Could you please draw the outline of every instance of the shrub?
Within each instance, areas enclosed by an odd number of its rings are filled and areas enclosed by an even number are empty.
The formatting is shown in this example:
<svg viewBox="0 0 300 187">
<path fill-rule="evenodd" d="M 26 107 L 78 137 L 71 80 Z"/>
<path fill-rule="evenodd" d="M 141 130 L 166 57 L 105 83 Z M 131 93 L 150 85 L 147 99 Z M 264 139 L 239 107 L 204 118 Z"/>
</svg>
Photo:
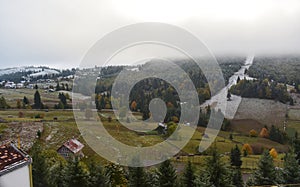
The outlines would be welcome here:
<svg viewBox="0 0 300 187">
<path fill-rule="evenodd" d="M 44 118 L 44 114 L 36 114 L 35 117 L 37 119 L 43 119 Z"/>
<path fill-rule="evenodd" d="M 251 144 L 251 146 L 253 154 L 258 155 L 262 154 L 264 150 L 265 149 L 263 145 L 258 143 L 254 143 L 256 144 Z"/>
<path fill-rule="evenodd" d="M 173 116 L 172 119 L 173 122 L 178 123 L 179 121 L 178 117 L 177 116 Z"/>
<path fill-rule="evenodd" d="M 20 111 L 18 114 L 19 119 L 20 118 L 24 118 L 24 113 Z"/>
<path fill-rule="evenodd" d="M 249 136 L 252 137 L 257 137 L 257 132 L 253 129 L 249 132 Z"/>
</svg>

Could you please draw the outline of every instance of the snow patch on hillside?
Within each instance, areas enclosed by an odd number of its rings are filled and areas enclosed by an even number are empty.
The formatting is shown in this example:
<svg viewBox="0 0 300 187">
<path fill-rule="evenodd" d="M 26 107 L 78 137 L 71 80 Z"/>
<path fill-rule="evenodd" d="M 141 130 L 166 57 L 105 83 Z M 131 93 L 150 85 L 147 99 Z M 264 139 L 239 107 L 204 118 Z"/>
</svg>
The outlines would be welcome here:
<svg viewBox="0 0 300 187">
<path fill-rule="evenodd" d="M 60 73 L 56 70 L 48 69 L 44 69 L 44 71 L 39 72 L 28 75 L 31 77 L 35 77 L 49 75 L 58 74 Z"/>
</svg>

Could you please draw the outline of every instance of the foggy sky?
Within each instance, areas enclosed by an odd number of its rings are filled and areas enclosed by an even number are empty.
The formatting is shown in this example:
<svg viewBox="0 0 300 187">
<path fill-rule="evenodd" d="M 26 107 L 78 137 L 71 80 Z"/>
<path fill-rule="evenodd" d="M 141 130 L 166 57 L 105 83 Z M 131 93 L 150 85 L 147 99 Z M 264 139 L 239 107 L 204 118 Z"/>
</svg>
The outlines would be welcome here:
<svg viewBox="0 0 300 187">
<path fill-rule="evenodd" d="M 87 0 L 83 1 L 75 0 L 0 0 L 0 68 L 31 65 L 46 65 L 52 67 L 65 68 L 78 66 L 81 60 L 87 51 L 93 44 L 107 33 L 123 26 L 140 22 L 163 22 L 179 26 L 191 32 L 204 42 L 209 49 L 216 55 L 222 54 L 241 54 L 246 55 L 250 53 L 259 54 L 289 54 L 300 53 L 300 1 L 294 0 L 227 0 L 197 1 L 192 0 L 184 1 L 165 0 L 161 1 L 157 0 L 148 1 L 138 0 L 105 0 L 95 1 Z"/>
</svg>

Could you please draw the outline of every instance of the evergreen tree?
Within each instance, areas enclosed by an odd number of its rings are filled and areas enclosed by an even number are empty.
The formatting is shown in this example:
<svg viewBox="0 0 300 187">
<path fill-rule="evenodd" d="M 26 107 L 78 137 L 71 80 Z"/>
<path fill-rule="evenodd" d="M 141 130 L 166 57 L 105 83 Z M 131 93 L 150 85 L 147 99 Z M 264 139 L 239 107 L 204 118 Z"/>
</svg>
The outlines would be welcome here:
<svg viewBox="0 0 300 187">
<path fill-rule="evenodd" d="M 106 176 L 108 177 L 110 185 L 109 183 L 109 185 L 113 187 L 120 186 L 126 186 L 127 182 L 127 181 L 124 174 L 124 170 L 121 166 L 114 164 L 110 163 L 112 164 L 108 164 L 105 168 L 106 168 Z"/>
<path fill-rule="evenodd" d="M 129 186 L 132 187 L 136 187 L 145 186 L 146 184 L 146 175 L 144 169 L 145 168 L 139 167 L 130 167 L 129 170 Z"/>
<path fill-rule="evenodd" d="M 253 176 L 252 176 L 248 182 L 249 185 L 272 185 L 277 183 L 275 182 L 279 179 L 276 178 L 276 172 L 272 157 L 269 153 L 269 151 L 265 151 L 259 161 L 258 166 L 258 170 L 254 172 Z"/>
<path fill-rule="evenodd" d="M 157 169 L 153 169 L 155 170 L 151 170 L 147 172 L 146 173 L 146 182 L 145 187 L 155 187 L 159 186 L 159 171 L 158 173 Z"/>
<path fill-rule="evenodd" d="M 59 96 L 58 96 L 61 102 L 65 105 L 67 105 L 67 100 L 64 94 L 65 93 L 59 93 Z"/>
<path fill-rule="evenodd" d="M 294 154 L 292 153 L 288 153 L 290 154 L 287 154 L 284 160 L 283 177 L 285 181 L 286 184 L 295 184 L 300 183 L 300 166 L 299 166 Z"/>
<path fill-rule="evenodd" d="M 36 145 L 31 152 L 32 152 L 32 158 L 33 160 L 32 169 L 33 183 L 34 187 L 44 187 L 48 185 L 47 182 L 48 169 L 47 166 L 45 158 L 39 145 Z"/>
<path fill-rule="evenodd" d="M 194 187 L 196 186 L 195 181 L 195 175 L 194 170 L 190 161 L 188 161 L 188 163 L 183 174 L 183 177 L 182 182 L 184 187 Z"/>
<path fill-rule="evenodd" d="M 29 101 L 27 97 L 25 95 L 23 99 L 23 104 L 28 105 L 29 103 Z"/>
<path fill-rule="evenodd" d="M 282 132 L 277 128 L 273 125 L 272 125 L 270 130 L 269 137 L 270 140 L 280 143 L 284 143 L 284 136 Z"/>
<path fill-rule="evenodd" d="M 64 183 L 64 177 L 65 179 L 64 170 L 65 172 L 64 166 L 65 168 L 65 163 L 63 161 L 59 161 L 59 162 L 53 165 L 49 170 L 48 180 L 49 182 L 49 186 L 54 187 L 63 187 Z"/>
<path fill-rule="evenodd" d="M 244 185 L 244 183 L 242 177 L 241 169 L 239 168 L 233 170 L 232 179 L 232 184 L 236 187 L 243 187 Z"/>
<path fill-rule="evenodd" d="M 228 91 L 227 96 L 227 100 L 230 101 L 231 99 L 231 94 L 229 90 Z"/>
<path fill-rule="evenodd" d="M 213 183 L 210 182 L 210 177 L 208 173 L 205 172 L 207 171 L 202 171 L 201 174 L 202 175 L 200 175 L 196 178 L 195 183 L 197 187 L 199 186 L 200 187 L 210 187 L 214 186 Z"/>
<path fill-rule="evenodd" d="M 239 83 L 241 79 L 240 79 L 239 75 L 237 79 L 237 85 Z M 245 71 L 246 72 L 246 68 Z M 245 73 L 245 74 L 246 74 L 247 73 Z"/>
<path fill-rule="evenodd" d="M 25 95 L 22 101 L 22 107 L 25 108 L 26 108 L 27 105 L 29 105 L 29 101 L 27 97 Z"/>
<path fill-rule="evenodd" d="M 59 82 L 57 80 L 56 91 L 60 91 L 61 90 Z"/>
<path fill-rule="evenodd" d="M 129 172 L 129 186 L 134 187 L 145 186 L 146 184 L 146 172 L 145 172 L 143 167 L 130 167 L 128 168 Z M 132 162 L 132 164 L 136 166 L 140 165 L 140 161 L 139 157 L 133 157 Z"/>
<path fill-rule="evenodd" d="M 231 181 L 230 183 L 229 177 L 227 171 L 228 169 L 222 161 L 221 158 L 220 154 L 217 151 L 216 145 L 215 144 L 212 148 L 211 152 L 211 156 L 206 159 L 206 166 L 205 171 L 207 172 L 209 179 L 210 183 L 214 185 L 216 187 L 221 187 L 230 186 Z"/>
<path fill-rule="evenodd" d="M 4 97 L 2 96 L 0 99 L 0 109 L 7 109 L 11 107 L 7 104 L 7 103 Z"/>
<path fill-rule="evenodd" d="M 295 154 L 296 154 L 296 159 L 298 162 L 299 165 L 300 163 L 300 140 L 297 138 L 296 138 L 293 142 L 293 146 Z M 298 137 L 298 133 L 294 135 L 297 136 L 295 137 Z"/>
<path fill-rule="evenodd" d="M 177 177 L 175 169 L 171 163 L 170 160 L 166 160 L 160 165 L 159 170 L 159 182 L 161 187 L 174 187 L 176 184 L 176 179 Z"/>
<path fill-rule="evenodd" d="M 36 109 L 42 109 L 43 105 L 41 101 L 41 98 L 39 93 L 37 89 L 34 95 L 34 103 L 33 107 Z"/>
<path fill-rule="evenodd" d="M 65 87 L 66 91 L 69 91 L 69 86 L 66 82 Z"/>
<path fill-rule="evenodd" d="M 63 82 L 61 85 L 61 90 L 65 90 L 65 84 Z"/>
<path fill-rule="evenodd" d="M 234 166 L 240 168 L 242 164 L 241 157 L 241 152 L 237 145 L 236 144 L 235 148 L 231 149 L 230 159 L 231 163 L 231 166 Z"/>
<path fill-rule="evenodd" d="M 99 187 L 106 186 L 108 181 L 107 180 L 106 176 L 105 176 L 102 168 L 100 164 L 95 162 L 96 161 L 92 161 L 88 164 L 89 172 L 90 170 L 89 179 L 89 186 L 92 187 Z"/>
<path fill-rule="evenodd" d="M 80 187 L 84 187 L 88 186 L 88 176 L 89 174 L 85 165 L 81 162 L 79 160 L 76 156 L 74 159 L 70 159 L 68 162 L 67 166 L 65 168 L 65 173 L 64 184 L 65 186 Z"/>
</svg>

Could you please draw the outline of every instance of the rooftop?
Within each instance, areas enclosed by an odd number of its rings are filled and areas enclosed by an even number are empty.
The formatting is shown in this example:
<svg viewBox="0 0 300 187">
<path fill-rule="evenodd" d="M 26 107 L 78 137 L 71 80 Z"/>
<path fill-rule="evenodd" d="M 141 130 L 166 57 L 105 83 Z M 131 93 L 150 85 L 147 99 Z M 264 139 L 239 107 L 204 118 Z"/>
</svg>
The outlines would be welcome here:
<svg viewBox="0 0 300 187">
<path fill-rule="evenodd" d="M 68 140 L 65 144 L 64 142 L 64 145 L 66 147 L 75 154 L 76 153 L 78 153 L 84 146 L 83 144 L 76 139 L 72 139 Z"/>
<path fill-rule="evenodd" d="M 31 163 L 32 161 L 30 157 L 26 153 L 19 149 L 12 143 L 6 143 L 8 144 L 1 145 L 0 148 L 0 176 L 1 176 L 18 168 L 22 167 Z"/>
</svg>

